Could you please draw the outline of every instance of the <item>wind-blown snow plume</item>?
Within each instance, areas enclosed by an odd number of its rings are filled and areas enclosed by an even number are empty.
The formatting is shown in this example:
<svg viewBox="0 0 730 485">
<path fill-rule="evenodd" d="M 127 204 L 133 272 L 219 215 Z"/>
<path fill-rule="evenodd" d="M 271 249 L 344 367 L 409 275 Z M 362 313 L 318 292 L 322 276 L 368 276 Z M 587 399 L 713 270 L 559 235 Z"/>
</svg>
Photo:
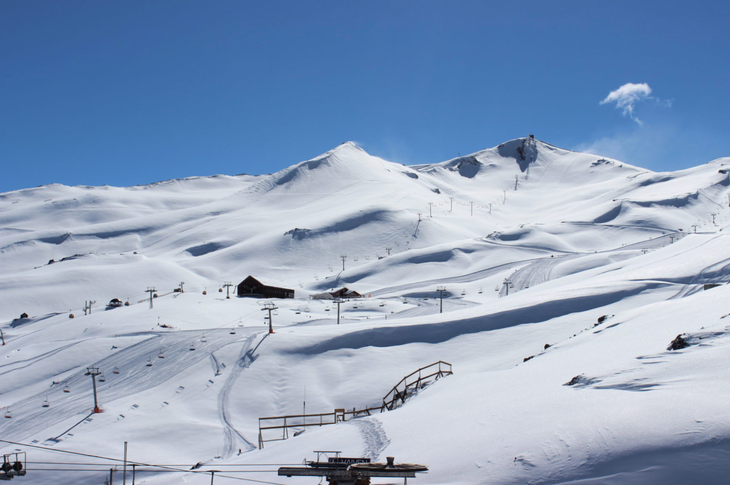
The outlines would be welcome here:
<svg viewBox="0 0 730 485">
<path fill-rule="evenodd" d="M 643 125 L 642 121 L 637 118 L 634 114 L 634 107 L 637 102 L 647 99 L 651 99 L 651 87 L 646 83 L 635 84 L 633 83 L 627 83 L 610 93 L 606 98 L 600 102 L 601 105 L 615 102 L 617 108 L 623 109 L 623 115 L 628 116 L 641 126 Z"/>
</svg>

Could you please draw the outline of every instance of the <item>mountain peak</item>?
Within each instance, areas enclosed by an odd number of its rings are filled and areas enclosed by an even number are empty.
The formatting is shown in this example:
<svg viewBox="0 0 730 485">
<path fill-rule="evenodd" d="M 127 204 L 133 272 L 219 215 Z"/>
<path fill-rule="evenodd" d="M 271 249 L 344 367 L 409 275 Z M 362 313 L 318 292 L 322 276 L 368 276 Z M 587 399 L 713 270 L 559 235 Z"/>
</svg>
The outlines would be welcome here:
<svg viewBox="0 0 730 485">
<path fill-rule="evenodd" d="M 330 155 L 337 154 L 349 153 L 354 152 L 358 152 L 367 153 L 362 147 L 358 146 L 355 142 L 351 141 L 346 141 L 316 158 L 317 159 L 325 157 Z"/>
</svg>

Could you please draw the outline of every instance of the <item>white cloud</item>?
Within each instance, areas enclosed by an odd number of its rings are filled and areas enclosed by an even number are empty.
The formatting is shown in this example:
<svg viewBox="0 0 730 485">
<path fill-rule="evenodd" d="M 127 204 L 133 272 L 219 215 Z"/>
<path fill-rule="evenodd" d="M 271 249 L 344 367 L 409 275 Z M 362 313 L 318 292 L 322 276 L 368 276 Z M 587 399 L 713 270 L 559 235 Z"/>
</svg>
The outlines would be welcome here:
<svg viewBox="0 0 730 485">
<path fill-rule="evenodd" d="M 635 121 L 641 126 L 643 126 L 642 121 L 637 118 L 634 113 L 634 108 L 636 103 L 647 99 L 652 99 L 650 86 L 646 83 L 634 84 L 636 83 L 627 83 L 620 87 L 616 90 L 611 92 L 600 104 L 616 103 L 616 107 L 623 110 L 623 115 L 628 116 Z"/>
</svg>

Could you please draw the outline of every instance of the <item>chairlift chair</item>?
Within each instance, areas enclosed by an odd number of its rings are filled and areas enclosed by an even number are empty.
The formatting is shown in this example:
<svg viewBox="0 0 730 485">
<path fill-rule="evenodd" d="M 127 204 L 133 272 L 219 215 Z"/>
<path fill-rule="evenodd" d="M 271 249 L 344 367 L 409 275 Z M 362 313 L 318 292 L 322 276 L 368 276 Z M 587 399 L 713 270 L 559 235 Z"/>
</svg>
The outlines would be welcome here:
<svg viewBox="0 0 730 485">
<path fill-rule="evenodd" d="M 70 389 L 68 385 L 66 385 L 63 390 L 64 393 L 70 393 Z"/>
<path fill-rule="evenodd" d="M 201 342 L 205 343 L 206 341 L 207 343 L 207 340 L 204 334 L 203 334 L 201 338 Z"/>
<path fill-rule="evenodd" d="M 113 374 L 119 374 L 120 372 L 119 368 L 115 365 L 115 367 L 113 369 Z"/>
<path fill-rule="evenodd" d="M 190 347 L 189 349 L 190 351 L 194 351 L 196 350 L 194 342 L 193 342 Z"/>
<path fill-rule="evenodd" d="M 162 348 L 158 354 L 158 358 L 163 359 L 164 357 L 163 351 Z"/>
<path fill-rule="evenodd" d="M 106 380 L 105 375 L 104 377 L 103 371 L 99 376 L 99 382 L 105 382 Z"/>
<path fill-rule="evenodd" d="M 4 416 L 9 419 L 12 418 L 12 413 L 10 409 L 8 408 L 6 411 Z"/>
<path fill-rule="evenodd" d="M 151 367 L 153 364 L 151 358 L 150 358 L 146 364 L 147 367 Z"/>
<path fill-rule="evenodd" d="M 50 407 L 50 403 L 47 397 L 46 397 L 43 403 L 42 402 L 42 407 L 46 408 Z"/>
</svg>

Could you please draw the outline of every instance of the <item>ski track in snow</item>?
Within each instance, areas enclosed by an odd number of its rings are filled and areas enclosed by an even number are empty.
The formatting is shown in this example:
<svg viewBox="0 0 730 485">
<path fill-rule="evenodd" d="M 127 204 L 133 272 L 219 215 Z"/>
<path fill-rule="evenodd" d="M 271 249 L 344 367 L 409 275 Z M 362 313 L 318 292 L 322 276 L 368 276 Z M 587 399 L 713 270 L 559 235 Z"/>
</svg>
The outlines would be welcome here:
<svg viewBox="0 0 730 485">
<path fill-rule="evenodd" d="M 250 366 L 253 361 L 251 350 L 252 343 L 256 339 L 256 335 L 250 335 L 243 343 L 236 363 L 232 368 L 228 377 L 224 383 L 218 397 L 218 401 L 219 417 L 224 429 L 224 442 L 222 456 L 225 459 L 233 455 L 238 446 L 238 441 L 242 442 L 246 452 L 256 449 L 255 445 L 249 441 L 231 424 L 228 409 L 230 392 L 242 371 Z"/>
<path fill-rule="evenodd" d="M 381 422 L 377 419 L 373 417 L 361 417 L 346 422 L 357 427 L 364 442 L 365 446 L 362 456 L 371 459 L 371 461 L 377 461 L 382 453 L 390 443 Z"/>
</svg>

